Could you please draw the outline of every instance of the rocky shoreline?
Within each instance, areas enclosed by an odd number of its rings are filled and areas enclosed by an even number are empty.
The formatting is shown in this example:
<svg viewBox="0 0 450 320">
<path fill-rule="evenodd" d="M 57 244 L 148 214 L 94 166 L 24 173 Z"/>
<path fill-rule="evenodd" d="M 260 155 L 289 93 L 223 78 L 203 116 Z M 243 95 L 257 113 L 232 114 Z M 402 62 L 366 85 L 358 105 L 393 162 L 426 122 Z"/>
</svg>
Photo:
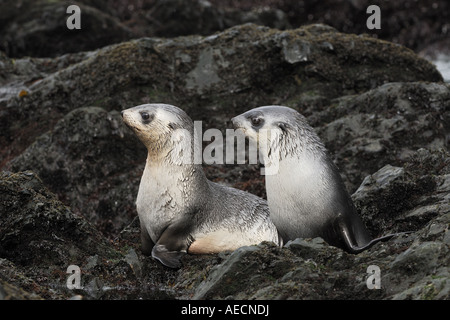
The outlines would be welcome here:
<svg viewBox="0 0 450 320">
<path fill-rule="evenodd" d="M 365 35 L 342 33 L 327 25 L 317 24 L 281 30 L 246 22 L 208 35 L 189 35 L 171 38 L 155 37 L 124 38 L 100 48 L 48 57 L 14 57 L 0 51 L 0 195 L 0 299 L 361 299 L 449 299 L 450 156 L 448 151 L 450 134 L 450 86 L 432 64 L 404 46 Z M 139 246 L 139 229 L 134 203 L 145 160 L 145 148 L 121 121 L 120 110 L 147 102 L 165 102 L 182 108 L 195 120 L 203 120 L 203 128 L 231 129 L 229 121 L 233 116 L 260 105 L 281 104 L 294 108 L 306 116 L 329 150 L 366 225 L 373 236 L 402 231 L 413 232 L 380 244 L 357 256 L 327 245 L 322 239 L 298 239 L 281 248 L 264 243 L 214 255 L 186 256 L 179 271 L 168 269 L 141 253 Z M 204 165 L 208 178 L 265 197 L 264 179 L 255 165 Z M 67 289 L 67 268 L 72 265 L 80 266 L 81 289 Z M 379 266 L 381 289 L 368 289 L 368 266 Z"/>
</svg>

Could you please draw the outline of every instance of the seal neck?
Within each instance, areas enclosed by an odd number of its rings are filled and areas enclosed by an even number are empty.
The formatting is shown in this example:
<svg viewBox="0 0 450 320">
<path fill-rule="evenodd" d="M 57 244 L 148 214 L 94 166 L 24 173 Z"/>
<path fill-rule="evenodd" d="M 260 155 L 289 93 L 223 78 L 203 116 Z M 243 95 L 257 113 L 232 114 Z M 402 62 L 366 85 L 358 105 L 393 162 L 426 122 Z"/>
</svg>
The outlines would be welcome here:
<svg viewBox="0 0 450 320">
<path fill-rule="evenodd" d="M 155 180 L 171 183 L 177 183 L 180 181 L 189 182 L 187 185 L 193 186 L 195 188 L 206 183 L 207 179 L 205 175 L 201 164 L 185 164 L 181 162 L 175 163 L 166 160 L 168 156 L 162 158 L 156 157 L 152 154 L 148 153 L 145 170 L 146 174 L 150 174 Z"/>
</svg>

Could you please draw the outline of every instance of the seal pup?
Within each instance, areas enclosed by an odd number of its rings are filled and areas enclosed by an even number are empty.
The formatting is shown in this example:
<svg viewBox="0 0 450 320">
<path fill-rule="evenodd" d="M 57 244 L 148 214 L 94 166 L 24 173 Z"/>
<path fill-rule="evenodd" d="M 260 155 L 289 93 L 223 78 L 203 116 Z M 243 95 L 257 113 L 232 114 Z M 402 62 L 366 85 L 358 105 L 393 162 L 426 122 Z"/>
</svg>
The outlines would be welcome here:
<svg viewBox="0 0 450 320">
<path fill-rule="evenodd" d="M 136 202 L 141 230 L 141 243 L 144 254 L 150 255 L 169 267 L 176 268 L 181 265 L 180 259 L 185 253 L 200 254 L 214 253 L 226 250 L 234 250 L 242 246 L 256 244 L 267 241 L 282 245 L 275 226 L 270 219 L 269 209 L 266 201 L 250 193 L 208 181 L 200 164 L 194 164 L 194 148 L 199 146 L 199 140 L 194 138 L 194 124 L 190 117 L 182 110 L 175 106 L 164 104 L 144 104 L 122 111 L 123 122 L 131 128 L 148 150 L 146 164 L 141 180 Z"/>
<path fill-rule="evenodd" d="M 285 242 L 299 238 L 308 238 L 321 237 L 331 245 L 341 248 L 351 253 L 358 253 L 369 248 L 379 241 L 385 241 L 399 234 L 391 234 L 373 240 L 365 227 L 347 191 L 337 168 L 329 156 L 322 142 L 303 116 L 293 109 L 282 106 L 263 106 L 246 112 L 236 117 L 231 120 L 235 129 L 241 129 L 248 138 L 257 142 L 260 155 L 260 160 L 266 168 L 271 167 L 272 174 L 266 174 L 265 180 L 267 196 L 271 218 Z"/>
</svg>

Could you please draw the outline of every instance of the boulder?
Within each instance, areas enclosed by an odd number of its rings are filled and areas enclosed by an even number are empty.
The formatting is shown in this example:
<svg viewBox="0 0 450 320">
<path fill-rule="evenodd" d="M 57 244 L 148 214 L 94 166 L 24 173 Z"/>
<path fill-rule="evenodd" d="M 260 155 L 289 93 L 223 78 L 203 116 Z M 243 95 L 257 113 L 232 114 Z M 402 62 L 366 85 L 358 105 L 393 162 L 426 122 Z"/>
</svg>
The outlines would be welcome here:
<svg viewBox="0 0 450 320">
<path fill-rule="evenodd" d="M 194 288 L 191 298 L 199 299 L 448 299 L 450 286 L 448 281 L 449 247 L 449 238 L 448 225 L 450 218 L 449 193 L 449 155 L 446 151 L 432 152 L 422 149 L 416 153 L 401 167 L 386 166 L 364 180 L 363 184 L 353 196 L 365 223 L 371 225 L 383 225 L 382 235 L 392 232 L 411 230 L 412 233 L 396 237 L 386 242 L 380 242 L 368 250 L 356 255 L 348 254 L 340 249 L 327 245 L 321 238 L 309 239 L 298 239 L 289 242 L 282 248 L 267 243 L 238 249 L 230 254 L 223 256 L 221 263 L 214 265 L 207 273 L 207 277 Z M 373 201 L 383 202 L 389 196 L 387 190 L 410 188 L 412 182 L 418 183 L 424 179 L 424 175 L 433 181 L 427 191 L 417 194 L 413 192 L 404 194 L 396 199 L 398 208 L 397 212 L 392 212 L 389 206 L 391 202 L 375 211 Z M 379 267 L 380 285 L 378 289 L 372 287 L 372 272 L 370 266 Z M 432 214 L 422 213 L 417 224 L 418 215 L 411 212 L 419 209 L 434 206 L 435 210 Z M 187 283 L 184 269 L 180 276 L 179 284 Z M 409 209 L 410 203 L 414 203 L 414 210 Z M 431 169 L 433 173 L 425 174 Z"/>
<path fill-rule="evenodd" d="M 69 65 L 63 63 L 57 72 L 36 74 L 32 82 L 21 81 L 15 85 L 22 88 L 18 95 L 0 103 L 0 127 L 3 133 L 0 142 L 2 148 L 0 163 L 4 164 L 20 153 L 40 135 L 51 129 L 59 119 L 72 110 L 89 105 L 117 111 L 142 103 L 152 101 L 162 101 L 180 106 L 196 120 L 203 120 L 212 126 L 221 127 L 234 115 L 262 104 L 287 104 L 309 94 L 329 99 L 352 93 L 364 92 L 387 82 L 440 81 L 442 77 L 431 64 L 404 47 L 367 37 L 339 33 L 334 29 L 320 24 L 287 31 L 280 31 L 248 24 L 229 29 L 208 37 L 184 37 L 167 40 L 151 38 L 144 38 L 106 47 L 94 53 L 83 55 L 84 59 Z M 3 65 L 11 67 L 11 63 L 6 60 Z"/>
<path fill-rule="evenodd" d="M 438 150 L 442 148 L 448 148 L 450 127 L 450 85 L 442 83 L 428 83 L 418 82 L 412 83 L 388 83 L 358 95 L 343 96 L 326 102 L 322 101 L 325 106 L 321 112 L 310 111 L 314 104 L 310 102 L 311 96 L 305 103 L 303 98 L 291 105 L 305 111 L 311 124 L 318 129 L 318 133 L 333 156 L 346 178 L 349 190 L 354 192 L 364 177 L 373 172 L 373 168 L 380 168 L 388 164 L 399 164 L 418 149 L 423 147 L 432 150 Z M 317 99 L 323 99 L 320 95 Z"/>
<path fill-rule="evenodd" d="M 0 50 L 4 51 L 11 57 L 31 56 L 36 57 L 55 57 L 67 53 L 71 53 L 96 49 L 106 45 L 131 39 L 133 35 L 129 29 L 103 10 L 105 7 L 98 9 L 87 4 L 64 0 L 52 1 L 40 1 L 26 0 L 19 3 L 15 1 L 7 1 L 2 7 L 0 17 L 5 17 L 0 26 L 2 32 L 0 39 Z M 68 29 L 66 23 L 72 12 L 67 13 L 67 8 L 75 3 L 80 9 L 82 14 L 80 15 L 81 29 Z M 97 0 L 95 4 L 101 3 Z"/>
<path fill-rule="evenodd" d="M 0 127 L 2 134 L 0 138 L 0 297 L 7 299 L 228 299 L 448 299 L 449 196 L 450 192 L 448 143 L 450 87 L 432 65 L 404 47 L 369 37 L 341 33 L 326 25 L 314 25 L 283 31 L 246 23 L 208 36 L 187 36 L 170 39 L 142 38 L 124 42 L 88 52 L 68 54 L 52 58 L 12 58 L 0 53 Z M 284 104 L 304 114 L 323 140 L 340 169 L 362 219 L 374 237 L 394 232 L 411 231 L 354 256 L 328 245 L 321 239 L 297 239 L 280 248 L 268 243 L 256 244 L 230 252 L 203 256 L 185 255 L 180 270 L 170 270 L 141 252 L 139 246 L 139 225 L 135 210 L 135 200 L 146 156 L 145 149 L 130 130 L 123 125 L 120 114 L 123 109 L 147 102 L 162 102 L 180 106 L 195 120 L 203 120 L 203 130 L 213 127 L 225 131 L 232 116 L 261 105 Z M 217 182 L 236 186 L 264 197 L 264 180 L 256 166 L 236 165 L 203 166 L 208 177 Z M 71 275 L 70 265 L 81 269 L 81 286 L 77 289 L 67 288 L 67 281 Z M 372 270 L 379 270 L 380 289 L 373 289 Z"/>
<path fill-rule="evenodd" d="M 86 107 L 76 109 L 70 112 L 56 124 L 52 131 L 41 136 L 19 156 L 12 162 L 12 169 L 16 171 L 33 170 L 51 190 L 55 190 L 61 200 L 68 204 L 74 212 L 81 214 L 97 225 L 100 230 L 115 234 L 122 229 L 132 218 L 135 214 L 135 199 L 146 156 L 146 150 L 133 133 L 124 125 L 120 114 L 115 111 L 108 112 L 98 107 Z"/>
<path fill-rule="evenodd" d="M 155 278 L 164 283 L 164 279 L 168 276 L 161 273 L 163 268 L 141 256 L 142 266 L 134 250 L 129 248 L 127 242 L 121 242 L 120 247 L 107 239 L 90 223 L 83 217 L 75 214 L 58 200 L 44 185 L 39 177 L 31 171 L 14 173 L 2 172 L 0 176 L 0 192 L 2 196 L 0 207 L 0 299 L 80 299 L 92 299 L 120 297 L 124 299 L 135 299 L 139 298 L 154 299 L 173 297 L 157 286 Z M 79 267 L 80 287 L 69 288 L 68 283 L 73 284 L 70 276 L 74 275 L 71 266 Z"/>
</svg>

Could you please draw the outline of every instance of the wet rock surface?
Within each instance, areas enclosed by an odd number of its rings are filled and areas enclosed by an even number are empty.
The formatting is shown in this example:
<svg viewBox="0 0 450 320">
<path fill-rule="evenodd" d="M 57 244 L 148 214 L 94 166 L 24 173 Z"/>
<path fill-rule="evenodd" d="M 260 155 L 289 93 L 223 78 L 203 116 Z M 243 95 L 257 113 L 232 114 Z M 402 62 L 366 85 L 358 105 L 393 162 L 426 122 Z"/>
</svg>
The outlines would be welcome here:
<svg viewBox="0 0 450 320">
<path fill-rule="evenodd" d="M 145 149 L 132 132 L 124 126 L 119 112 L 115 111 L 108 112 L 98 107 L 82 107 L 69 112 L 65 117 L 58 121 L 52 131 L 41 136 L 19 156 L 12 163 L 12 171 L 22 171 L 30 168 L 37 173 L 46 186 L 58 193 L 60 199 L 68 204 L 74 212 L 85 215 L 91 222 L 96 223 L 99 229 L 113 234 L 119 232 L 127 221 L 133 218 L 135 211 L 134 203 L 140 177 L 142 173 L 146 155 Z"/>
<path fill-rule="evenodd" d="M 14 84 L 21 89 L 17 95 L 0 103 L 0 127 L 3 133 L 1 143 L 9 148 L 2 149 L 2 164 L 16 156 L 32 143 L 39 136 L 52 128 L 65 114 L 79 107 L 96 106 L 109 110 L 119 110 L 150 101 L 162 101 L 179 105 L 188 111 L 192 117 L 215 127 L 223 127 L 233 115 L 263 104 L 291 104 L 304 99 L 315 105 L 326 103 L 328 99 L 372 89 L 386 82 L 439 81 L 443 78 L 430 63 L 403 47 L 370 38 L 339 33 L 334 29 L 320 24 L 289 31 L 278 31 L 264 27 L 248 24 L 206 37 L 185 37 L 168 40 L 145 38 L 103 48 L 94 53 L 84 54 L 84 59 L 57 70 L 52 69 L 50 74 L 40 73 L 34 76 L 38 79 L 28 84 L 25 79 Z M 6 79 L 15 79 L 16 69 L 12 68 L 13 75 L 6 75 Z M 29 61 L 28 66 L 33 69 L 34 61 Z M 11 65 L 7 58 L 4 65 Z"/>
<path fill-rule="evenodd" d="M 18 34 L 13 19 L 42 19 L 42 7 L 50 15 L 67 2 L 23 1 L 29 10 L 10 4 L 11 15 L 0 12 L 0 28 L 17 33 L 16 43 L 2 33 L 0 59 L 0 195 L 0 299 L 449 299 L 450 157 L 448 151 L 450 126 L 450 89 L 434 66 L 406 47 L 369 36 L 342 33 L 330 26 L 319 24 L 296 28 L 291 15 L 277 7 L 256 11 L 229 10 L 204 1 L 175 12 L 168 9 L 183 1 L 160 1 L 143 15 L 133 15 L 135 23 L 150 20 L 146 34 L 139 33 L 135 24 L 119 22 L 132 17 L 98 2 L 80 3 L 88 19 L 102 19 L 116 39 L 108 39 L 103 46 L 101 30 L 77 49 L 90 51 L 73 53 L 71 46 L 55 48 L 53 58 L 43 57 L 28 45 L 59 27 L 49 22 L 44 32 L 30 29 Z M 268 242 L 214 255 L 185 256 L 180 270 L 172 270 L 141 254 L 139 246 L 139 227 L 134 204 L 145 160 L 145 149 L 121 120 L 120 110 L 148 102 L 165 102 L 181 107 L 195 120 L 203 120 L 203 129 L 218 128 L 224 132 L 233 116 L 260 105 L 281 104 L 294 108 L 305 115 L 326 145 L 339 168 L 361 216 L 373 237 L 406 230 L 410 233 L 376 245 L 362 254 L 352 255 L 327 245 L 322 239 L 296 239 L 281 249 Z M 255 165 L 205 165 L 204 170 L 210 179 L 265 197 L 264 179 Z M 164 15 L 171 22 L 177 14 L 192 18 L 182 31 L 179 24 L 160 26 L 152 17 Z M 376 265 L 380 271 L 381 289 L 368 289 L 368 267 Z M 66 271 L 72 264 L 81 268 L 80 289 L 68 289 L 67 280 L 74 273 Z M 188 29 L 202 35 L 175 36 Z M 204 17 L 214 17 L 210 27 L 204 28 Z M 279 30 L 262 26 L 268 18 Z M 233 25 L 251 21 L 258 24 Z M 155 35 L 175 38 L 142 37 Z"/>
<path fill-rule="evenodd" d="M 378 1 L 360 0 L 350 1 L 342 0 L 332 1 L 314 0 L 308 1 L 286 0 L 239 1 L 231 0 L 192 0 L 188 1 L 174 0 L 138 0 L 76 1 L 82 11 L 85 29 L 95 28 L 95 32 L 75 31 L 70 33 L 65 26 L 67 17 L 66 8 L 73 3 L 65 0 L 48 1 L 40 0 L 6 0 L 1 3 L 0 28 L 3 32 L 0 36 L 0 49 L 12 57 L 34 56 L 47 57 L 55 57 L 64 53 L 91 50 L 102 46 L 145 36 L 155 37 L 173 37 L 192 34 L 207 35 L 246 23 L 253 23 L 279 29 L 297 28 L 307 24 L 321 23 L 329 25 L 345 33 L 370 33 L 379 38 L 401 44 L 418 52 L 430 53 L 428 48 L 434 47 L 440 51 L 447 49 L 449 42 L 448 37 L 450 16 L 449 3 L 444 0 L 430 2 L 426 0 L 408 1 Z M 366 24 L 368 16 L 366 10 L 369 5 L 378 5 L 383 13 L 381 29 L 368 30 Z"/>
<path fill-rule="evenodd" d="M 181 270 L 172 270 L 141 254 L 138 247 L 138 226 L 136 222 L 129 225 L 113 240 L 106 240 L 85 218 L 75 215 L 44 187 L 41 180 L 31 172 L 9 174 L 4 172 L 1 177 L 2 207 L 1 251 L 2 289 L 5 294 L 15 298 L 35 299 L 42 298 L 60 299 L 78 296 L 88 299 L 131 298 L 165 299 L 169 298 L 188 299 L 449 299 L 448 271 L 450 238 L 448 232 L 450 217 L 449 195 L 450 191 L 450 163 L 448 153 L 420 149 L 401 167 L 386 166 L 366 179 L 353 197 L 365 221 L 382 224 L 382 233 L 410 230 L 410 234 L 399 236 L 387 242 L 379 243 L 370 249 L 357 255 L 348 254 L 337 248 L 329 246 L 321 239 L 297 239 L 280 248 L 269 242 L 215 255 L 185 256 Z M 82 289 L 69 290 L 65 287 L 68 276 L 66 269 L 69 263 L 79 265 L 82 271 Z M 369 290 L 367 286 L 369 279 L 368 267 L 375 265 L 381 269 L 381 290 Z M 423 188 L 419 197 L 415 192 L 397 193 L 388 190 L 411 189 L 413 183 Z M 384 202 L 387 197 L 399 205 L 397 209 L 379 207 L 373 204 Z M 376 234 L 375 228 L 368 224 L 372 234 Z M 435 174 L 426 175 L 431 168 Z"/>
</svg>

